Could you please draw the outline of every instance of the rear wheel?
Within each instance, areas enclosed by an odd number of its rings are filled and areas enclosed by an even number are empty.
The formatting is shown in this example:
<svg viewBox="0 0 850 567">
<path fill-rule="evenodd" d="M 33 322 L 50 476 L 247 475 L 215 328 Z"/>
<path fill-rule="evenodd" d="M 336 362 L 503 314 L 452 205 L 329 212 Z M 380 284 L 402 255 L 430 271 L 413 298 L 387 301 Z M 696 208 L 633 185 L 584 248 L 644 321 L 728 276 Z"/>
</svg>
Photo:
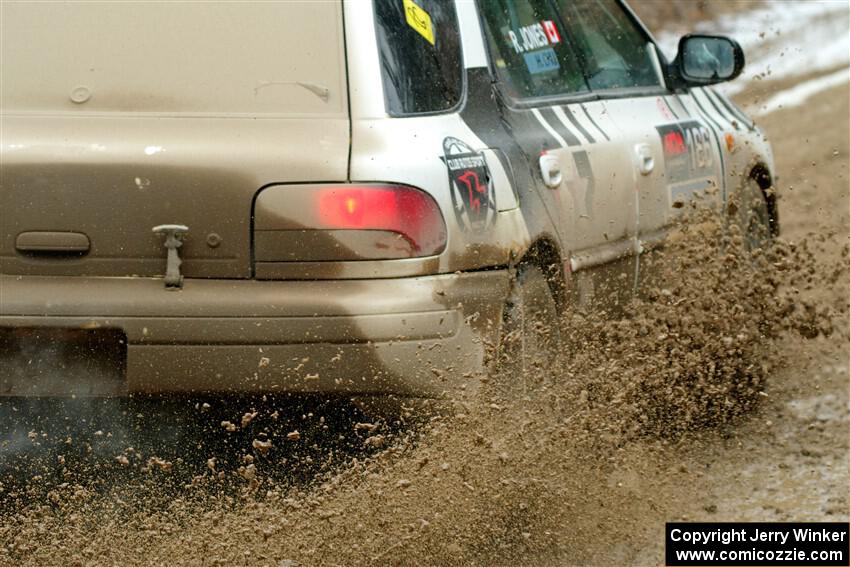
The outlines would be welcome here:
<svg viewBox="0 0 850 567">
<path fill-rule="evenodd" d="M 549 282 L 543 271 L 536 265 L 525 265 L 519 270 L 505 308 L 497 374 L 497 388 L 500 393 L 512 396 L 523 396 L 532 389 L 544 383 L 560 347 L 560 325 L 556 302 Z"/>
</svg>

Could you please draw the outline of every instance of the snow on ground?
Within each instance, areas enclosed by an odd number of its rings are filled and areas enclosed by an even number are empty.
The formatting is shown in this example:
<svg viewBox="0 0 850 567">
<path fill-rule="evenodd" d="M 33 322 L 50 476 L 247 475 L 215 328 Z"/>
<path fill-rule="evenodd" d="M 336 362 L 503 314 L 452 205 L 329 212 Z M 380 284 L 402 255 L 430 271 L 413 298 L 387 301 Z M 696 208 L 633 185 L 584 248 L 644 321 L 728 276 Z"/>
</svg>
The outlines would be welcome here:
<svg viewBox="0 0 850 567">
<path fill-rule="evenodd" d="M 848 82 L 850 78 L 850 68 L 845 67 L 833 72 L 798 84 L 793 87 L 777 93 L 763 103 L 759 103 L 758 108 L 750 110 L 757 116 L 768 114 L 782 108 L 802 105 L 812 96 L 829 88 Z"/>
<path fill-rule="evenodd" d="M 758 108 L 747 109 L 752 113 L 762 115 L 781 107 L 800 105 L 812 95 L 850 79 L 850 2 L 846 0 L 768 0 L 762 7 L 748 12 L 731 13 L 714 21 L 699 23 L 694 31 L 727 35 L 738 41 L 744 49 L 747 61 L 746 69 L 737 80 L 720 86 L 720 90 L 731 96 L 746 89 L 754 81 L 768 79 L 786 79 L 840 69 L 832 74 L 801 83 L 775 95 Z M 658 41 L 668 58 L 673 60 L 678 44 L 679 34 L 666 32 L 659 35 Z"/>
</svg>

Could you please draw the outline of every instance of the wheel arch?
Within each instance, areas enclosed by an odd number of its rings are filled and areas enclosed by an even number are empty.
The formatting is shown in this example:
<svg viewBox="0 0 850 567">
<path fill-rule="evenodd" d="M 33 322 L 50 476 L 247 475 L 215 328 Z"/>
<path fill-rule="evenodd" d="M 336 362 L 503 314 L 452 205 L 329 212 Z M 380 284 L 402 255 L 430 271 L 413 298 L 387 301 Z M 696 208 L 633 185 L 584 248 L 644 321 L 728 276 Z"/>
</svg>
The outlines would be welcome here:
<svg viewBox="0 0 850 567">
<path fill-rule="evenodd" d="M 566 304 L 567 294 L 567 283 L 564 271 L 564 264 L 559 246 L 549 236 L 541 236 L 531 244 L 516 264 L 519 270 L 524 265 L 534 265 L 541 269 L 546 277 L 560 312 Z"/>
</svg>

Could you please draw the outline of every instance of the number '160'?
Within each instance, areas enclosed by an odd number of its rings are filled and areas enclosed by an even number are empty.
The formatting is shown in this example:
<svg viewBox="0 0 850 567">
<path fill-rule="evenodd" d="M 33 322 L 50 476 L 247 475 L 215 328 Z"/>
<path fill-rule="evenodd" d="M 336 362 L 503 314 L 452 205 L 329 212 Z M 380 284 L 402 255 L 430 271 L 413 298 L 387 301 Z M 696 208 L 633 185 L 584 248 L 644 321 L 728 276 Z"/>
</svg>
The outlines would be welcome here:
<svg viewBox="0 0 850 567">
<path fill-rule="evenodd" d="M 687 147 L 695 149 L 690 152 L 691 168 L 695 170 L 711 167 L 713 164 L 713 156 L 710 144 L 710 135 L 707 129 L 703 127 L 687 128 L 685 132 Z"/>
</svg>

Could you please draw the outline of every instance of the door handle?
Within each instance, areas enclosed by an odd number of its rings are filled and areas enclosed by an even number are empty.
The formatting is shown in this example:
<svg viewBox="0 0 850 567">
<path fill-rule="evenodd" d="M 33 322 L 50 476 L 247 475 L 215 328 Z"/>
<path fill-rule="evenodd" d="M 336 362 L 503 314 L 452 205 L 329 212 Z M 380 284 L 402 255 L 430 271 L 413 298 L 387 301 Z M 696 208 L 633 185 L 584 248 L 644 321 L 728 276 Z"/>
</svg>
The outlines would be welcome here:
<svg viewBox="0 0 850 567">
<path fill-rule="evenodd" d="M 65 254 L 82 255 L 88 252 L 90 248 L 90 240 L 86 234 L 77 232 L 61 231 L 29 231 L 20 233 L 16 239 L 16 250 L 23 253 L 34 254 Z"/>
<path fill-rule="evenodd" d="M 559 159 L 557 155 L 546 153 L 542 153 L 539 159 L 539 166 L 544 184 L 551 189 L 555 189 L 559 188 L 563 180 L 563 176 Z"/>
<path fill-rule="evenodd" d="M 642 175 L 649 175 L 654 169 L 655 161 L 650 146 L 645 143 L 641 143 L 634 146 L 636 162 L 637 162 L 637 168 Z"/>
</svg>

